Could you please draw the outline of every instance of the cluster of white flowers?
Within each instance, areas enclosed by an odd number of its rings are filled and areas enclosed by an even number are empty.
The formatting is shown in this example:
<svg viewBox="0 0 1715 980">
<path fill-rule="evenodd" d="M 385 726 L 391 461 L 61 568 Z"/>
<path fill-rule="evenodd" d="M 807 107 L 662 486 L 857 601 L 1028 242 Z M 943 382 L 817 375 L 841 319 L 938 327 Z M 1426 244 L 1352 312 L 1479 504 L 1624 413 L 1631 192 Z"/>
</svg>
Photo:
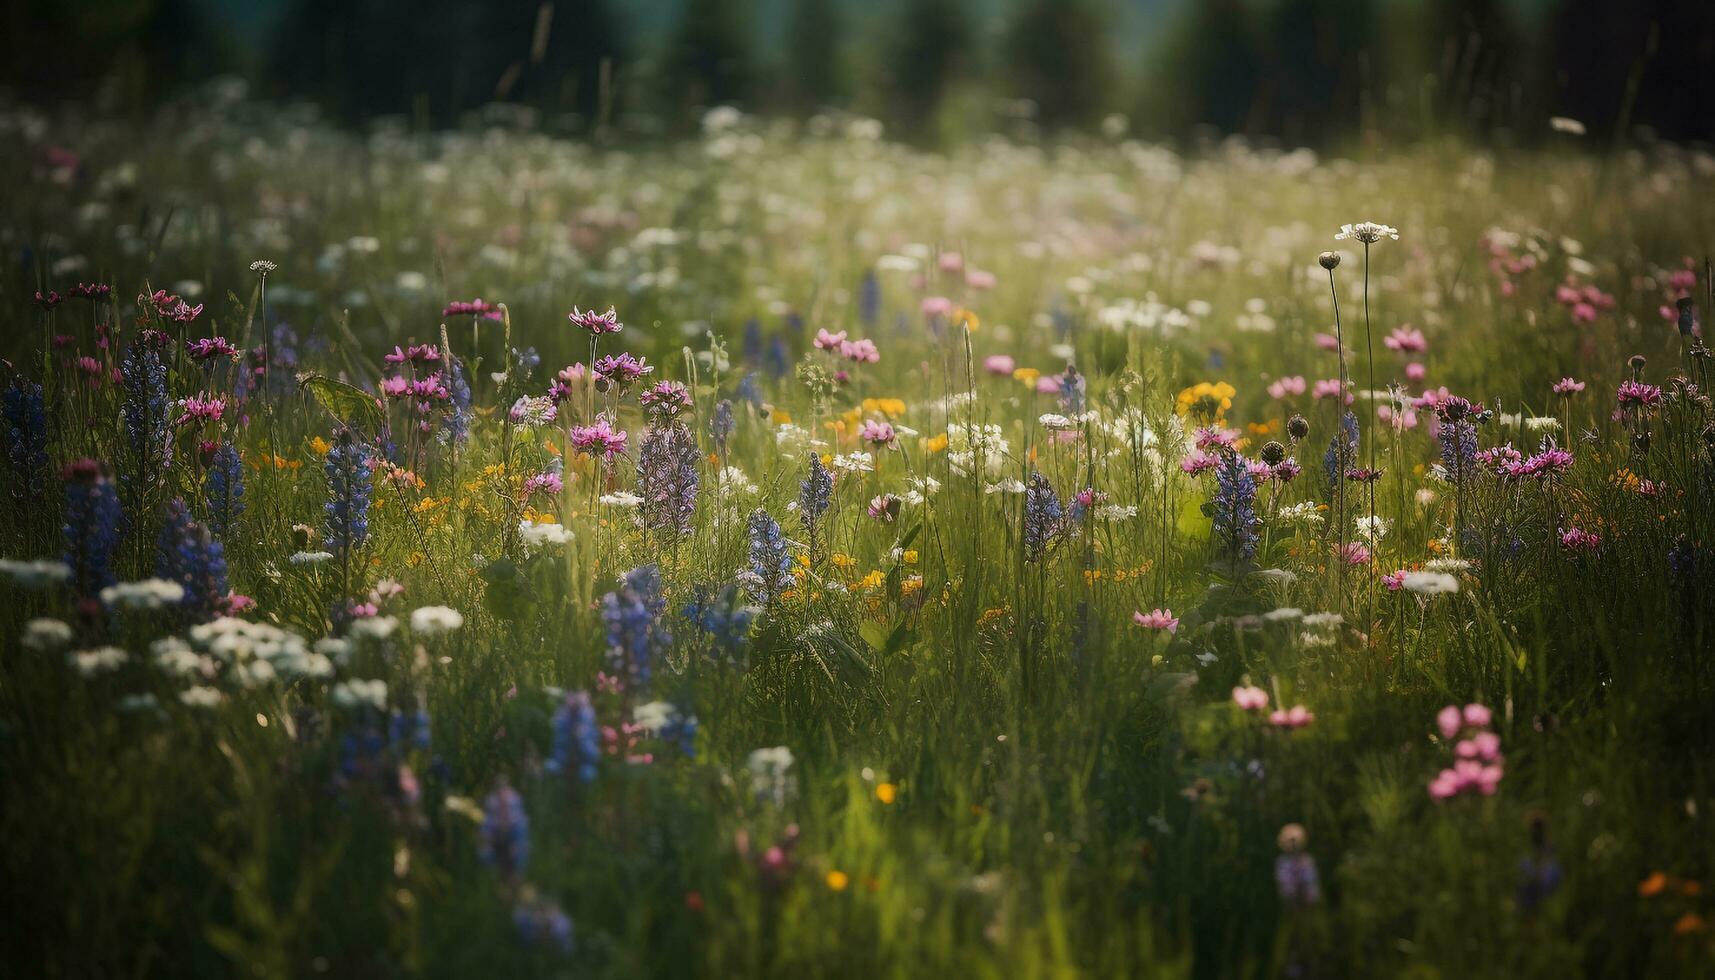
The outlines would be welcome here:
<svg viewBox="0 0 1715 980">
<path fill-rule="evenodd" d="M 1416 594 L 1428 596 L 1455 593 L 1459 591 L 1459 583 L 1456 577 L 1445 572 L 1427 571 L 1410 571 L 1403 576 L 1403 589 Z"/>
<path fill-rule="evenodd" d="M 179 678 L 195 678 L 211 682 L 218 679 L 244 690 L 279 680 L 290 681 L 302 678 L 324 678 L 333 675 L 333 664 L 326 655 L 311 649 L 303 637 L 275 626 L 225 616 L 190 628 L 183 637 L 165 637 L 150 647 L 157 668 Z"/>
<path fill-rule="evenodd" d="M 360 639 L 385 640 L 395 632 L 399 624 L 398 618 L 390 615 L 377 615 L 355 618 L 348 629 L 351 637 Z"/>
<path fill-rule="evenodd" d="M 1456 575 L 1468 571 L 1471 566 L 1470 562 L 1465 559 L 1450 557 L 1441 557 L 1427 560 L 1424 566 L 1425 570 L 1435 572 L 1442 572 Z"/>
<path fill-rule="evenodd" d="M 1354 522 L 1357 536 L 1373 547 L 1378 544 L 1388 533 L 1390 526 L 1386 518 L 1379 515 L 1371 517 L 1366 515 L 1357 517 Z"/>
<path fill-rule="evenodd" d="M 333 559 L 334 555 L 330 552 L 324 551 L 301 551 L 293 554 L 288 558 L 291 564 L 298 566 L 318 565 Z"/>
<path fill-rule="evenodd" d="M 977 455 L 981 454 L 987 474 L 994 475 L 1004 466 L 1010 450 L 1009 444 L 1003 435 L 1001 426 L 994 424 L 979 425 L 970 423 L 952 425 L 947 431 L 948 442 L 947 457 L 952 470 L 964 476 L 972 476 Z"/>
<path fill-rule="evenodd" d="M 831 463 L 832 468 L 840 472 L 849 474 L 871 472 L 875 469 L 873 457 L 869 452 L 861 451 L 855 451 L 849 454 L 842 454 L 833 456 Z"/>
<path fill-rule="evenodd" d="M 350 679 L 336 684 L 330 692 L 330 700 L 337 706 L 348 709 L 363 707 L 371 707 L 378 711 L 385 710 L 388 690 L 386 682 L 382 680 Z"/>
<path fill-rule="evenodd" d="M 179 693 L 179 701 L 187 707 L 207 709 L 217 707 L 225 700 L 225 696 L 219 689 L 206 686 L 193 686 Z"/>
<path fill-rule="evenodd" d="M 35 618 L 26 622 L 20 640 L 21 644 L 27 649 L 42 652 L 54 650 L 69 644 L 73 639 L 74 634 L 70 625 L 58 619 L 46 618 Z"/>
<path fill-rule="evenodd" d="M 1274 517 L 1277 523 L 1285 525 L 1319 526 L 1324 520 L 1324 516 L 1318 509 L 1318 505 L 1313 501 L 1305 501 L 1281 507 Z"/>
<path fill-rule="evenodd" d="M 152 578 L 133 582 L 119 583 L 102 589 L 100 593 L 101 602 L 107 607 L 134 610 L 154 610 L 177 604 L 184 600 L 185 590 L 181 584 L 164 579 Z"/>
<path fill-rule="evenodd" d="M 555 523 L 539 523 L 524 519 L 519 525 L 519 540 L 526 552 L 534 552 L 543 548 L 564 546 L 573 539 L 573 533 L 562 525 Z"/>
<path fill-rule="evenodd" d="M 17 586 L 28 589 L 38 590 L 66 583 L 70 578 L 71 570 L 64 562 L 43 560 L 33 561 L 24 561 L 0 558 L 0 573 Z"/>
<path fill-rule="evenodd" d="M 643 497 L 628 491 L 617 491 L 601 495 L 598 499 L 603 505 L 624 508 L 633 508 L 639 506 L 642 502 Z"/>
<path fill-rule="evenodd" d="M 445 606 L 424 606 L 412 611 L 410 618 L 410 625 L 413 632 L 427 636 L 441 635 L 460 629 L 464 624 L 464 617 L 459 611 Z"/>
<path fill-rule="evenodd" d="M 760 492 L 758 487 L 743 470 L 735 466 L 726 466 L 718 475 L 719 494 L 724 499 L 733 499 L 756 496 Z"/>
<path fill-rule="evenodd" d="M 795 761 L 791 750 L 785 746 L 756 749 L 748 756 L 747 767 L 751 775 L 753 790 L 759 799 L 773 802 L 777 806 L 783 806 L 791 792 L 792 784 L 789 772 Z"/>
<path fill-rule="evenodd" d="M 67 658 L 68 663 L 86 677 L 115 671 L 129 661 L 130 657 L 129 653 L 123 649 L 112 646 L 105 646 L 99 648 L 68 653 Z"/>
<path fill-rule="evenodd" d="M 996 482 L 990 483 L 985 486 L 985 494 L 1008 493 L 1018 494 L 1026 492 L 1026 484 L 1014 477 L 1008 477 Z"/>
</svg>

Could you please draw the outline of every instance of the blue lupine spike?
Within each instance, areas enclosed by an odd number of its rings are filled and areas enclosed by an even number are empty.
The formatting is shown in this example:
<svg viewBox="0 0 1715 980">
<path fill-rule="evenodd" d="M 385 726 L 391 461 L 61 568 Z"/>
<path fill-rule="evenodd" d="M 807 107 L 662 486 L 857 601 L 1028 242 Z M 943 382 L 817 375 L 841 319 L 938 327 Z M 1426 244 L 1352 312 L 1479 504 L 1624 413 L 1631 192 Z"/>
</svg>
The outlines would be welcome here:
<svg viewBox="0 0 1715 980">
<path fill-rule="evenodd" d="M 223 443 L 216 449 L 210 462 L 206 485 L 209 513 L 208 527 L 211 532 L 225 540 L 237 530 L 239 519 L 245 510 L 243 473 L 240 453 L 229 443 Z"/>
<path fill-rule="evenodd" d="M 636 465 L 639 495 L 643 498 L 637 512 L 645 528 L 681 535 L 690 533 L 699 486 L 698 463 L 701 455 L 693 436 L 683 423 L 672 420 L 651 425 L 641 445 Z"/>
<path fill-rule="evenodd" d="M 74 594 L 85 599 L 95 597 L 102 588 L 114 584 L 116 580 L 111 568 L 112 554 L 117 544 L 121 519 L 121 509 L 115 488 L 95 461 L 85 459 L 67 467 L 65 517 L 63 536 L 65 549 L 64 560 L 72 572 L 70 580 Z"/>
<path fill-rule="evenodd" d="M 1258 539 L 1258 519 L 1254 507 L 1256 483 L 1245 458 L 1237 452 L 1227 449 L 1222 452 L 1216 471 L 1217 483 L 1214 519 L 1214 531 L 1233 559 L 1249 559 L 1254 556 Z"/>
<path fill-rule="evenodd" d="M 569 693 L 556 712 L 553 721 L 553 743 L 551 753 L 543 768 L 551 774 L 569 773 L 585 784 L 593 782 L 597 777 L 600 754 L 600 727 L 588 692 L 579 691 Z"/>
<path fill-rule="evenodd" d="M 48 482 L 47 426 L 42 385 L 16 378 L 12 384 L 0 392 L 0 418 L 4 419 L 7 462 L 11 470 L 14 500 L 20 504 L 38 500 L 46 493 Z"/>
<path fill-rule="evenodd" d="M 325 456 L 324 471 L 329 487 L 330 499 L 324 506 L 325 548 L 337 555 L 347 555 L 361 548 L 367 537 L 368 527 L 367 516 L 372 490 L 369 447 L 354 439 L 349 431 L 342 431 Z"/>
<path fill-rule="evenodd" d="M 1039 472 L 1033 471 L 1027 484 L 1023 530 L 1023 543 L 1026 562 L 1039 562 L 1064 527 L 1064 512 L 1060 499 L 1047 479 Z"/>
</svg>

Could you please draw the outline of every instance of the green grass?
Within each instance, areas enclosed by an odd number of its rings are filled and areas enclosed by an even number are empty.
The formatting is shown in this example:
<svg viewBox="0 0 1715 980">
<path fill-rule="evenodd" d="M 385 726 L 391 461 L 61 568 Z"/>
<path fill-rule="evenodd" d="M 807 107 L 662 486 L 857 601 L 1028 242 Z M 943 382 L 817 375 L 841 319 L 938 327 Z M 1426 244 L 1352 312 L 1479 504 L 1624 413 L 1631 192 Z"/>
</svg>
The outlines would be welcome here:
<svg viewBox="0 0 1715 980">
<path fill-rule="evenodd" d="M 110 369 L 144 326 L 167 328 L 171 395 L 231 390 L 238 368 L 197 366 L 178 341 L 220 335 L 247 349 L 289 322 L 303 373 L 373 387 L 394 344 L 448 340 L 475 388 L 469 442 L 412 441 L 408 405 L 389 402 L 387 424 L 416 480 L 376 479 L 367 542 L 348 565 L 289 561 L 322 545 L 326 446 L 345 417 L 361 442 L 381 431 L 362 407 L 276 372 L 218 428 L 176 430 L 176 462 L 145 492 L 120 484 L 134 525 L 113 554 L 120 581 L 152 576 L 162 509 L 173 496 L 211 516 L 200 439 L 228 439 L 244 454 L 245 514 L 223 541 L 232 589 L 256 601 L 242 616 L 316 641 L 343 633 L 335 608 L 389 578 L 405 587 L 378 610 L 400 622 L 385 638 L 345 638 L 331 676 L 246 684 L 225 664 L 216 707 L 188 706 L 151 645 L 194 632 L 186 611 L 108 611 L 8 579 L 0 625 L 0 834 L 10 919 L 0 958 L 16 976 L 280 975 L 1425 976 L 1699 975 L 1710 970 L 1709 841 L 1712 464 L 1706 367 L 1660 314 L 1669 273 L 1707 252 L 1715 220 L 1709 155 L 1667 146 L 1522 155 L 1431 143 L 1327 159 L 1231 146 L 1198 158 L 1140 144 L 983 142 L 941 157 L 852 134 L 802 138 L 750 120 L 674 148 L 631 152 L 507 130 L 346 135 L 265 106 L 239 105 L 147 124 L 7 115 L 29 150 L 1 158 L 0 238 L 15 257 L 0 278 L 10 363 L 45 386 L 51 467 L 89 456 L 137 473 L 122 419 L 124 384 L 90 384 L 72 361 L 86 353 Z M 636 487 L 631 459 L 566 458 L 560 497 L 522 502 L 520 484 L 566 453 L 565 427 L 611 405 L 636 457 L 646 424 L 636 398 L 574 388 L 555 426 L 510 425 L 506 408 L 591 352 L 567 311 L 612 303 L 627 326 L 598 352 L 632 351 L 691 388 L 700 490 L 688 533 L 651 532 L 597 495 Z M 1400 228 L 1368 254 L 1377 383 L 1404 382 L 1405 358 L 1380 343 L 1395 326 L 1423 330 L 1425 381 L 1496 409 L 1479 442 L 1538 450 L 1522 418 L 1554 415 L 1576 462 L 1552 482 L 1473 477 L 1462 495 L 1432 474 L 1434 411 L 1396 435 L 1368 410 L 1362 252 L 1332 233 L 1365 217 Z M 809 432 L 849 455 L 859 419 L 886 416 L 909 431 L 866 472 L 844 473 L 792 589 L 761 612 L 736 663 L 679 612 L 699 587 L 728 583 L 749 564 L 746 518 L 763 507 L 796 543 Z M 1258 496 L 1262 541 L 1252 565 L 1233 564 L 1206 511 L 1217 478 L 1183 474 L 1200 381 L 1234 387 L 1225 416 L 1253 458 L 1296 408 L 1309 422 L 1298 479 Z M 1363 438 L 1356 466 L 1377 450 L 1376 510 L 1391 523 L 1371 563 L 1342 569 L 1321 458 L 1337 423 L 1330 401 L 1270 399 L 1269 381 L 1337 377 L 1323 249 L 1347 248 L 1335 278 Z M 694 758 L 647 736 L 648 765 L 605 754 L 591 784 L 544 771 L 562 693 L 591 690 L 601 725 L 618 726 L 638 703 L 668 699 L 699 719 Z M 598 690 L 607 659 L 601 603 L 627 568 L 659 564 L 670 631 L 647 690 Z M 1471 701 L 1492 707 L 1507 769 L 1496 793 L 1436 801 L 1426 787 L 1451 758 L 1435 714 Z M 379 717 L 332 696 L 351 679 L 384 680 L 389 709 L 429 713 L 433 740 L 354 776 L 345 742 Z M 1024 495 L 990 488 L 1040 472 L 1066 506 L 1086 486 L 1136 516 L 1069 521 L 1041 561 L 1028 560 Z M 478 859 L 481 803 L 503 783 L 523 794 L 534 853 L 513 876 Z M 58 558 L 64 491 L 18 492 L 0 537 L 7 558 Z M 1001 353 L 1048 376 L 1076 363 L 1092 414 L 1060 441 L 1038 416 L 1075 411 L 983 362 Z M 1281 827 L 1296 822 L 1320 871 L 1320 902 L 1285 903 L 1273 881 Z M 1452 596 L 1388 592 L 1380 576 L 1457 553 L 1472 562 Z M 512 909 L 555 903 L 576 923 L 572 953 L 520 941 Z M 1316 718 L 1290 733 L 1234 706 L 1231 689 L 1249 682 Z M 1633 353 L 1665 403 L 1633 423 L 1609 418 Z M 1535 825 L 1563 876 L 1545 902 L 1518 899 Z M 164 325 L 131 300 L 147 284 L 207 305 L 195 322 Z M 818 328 L 876 340 L 881 361 L 857 366 L 811 347 Z M 747 758 L 776 745 L 794 757 L 779 798 L 754 786 Z M 1505 295 L 1490 262 L 1497 228 L 1535 263 Z M 1587 323 L 1555 297 L 1568 272 L 1614 298 Z M 995 425 L 1007 448 L 955 466 L 964 425 Z M 113 299 L 40 308 L 33 292 L 111 282 Z M 532 552 L 517 541 L 520 518 L 562 523 L 572 541 Z M 130 653 L 122 667 L 85 676 L 64 655 L 112 644 Z M 479 296 L 506 306 L 506 323 L 440 316 L 443 303 Z M 71 624 L 71 644 L 34 650 L 18 639 L 39 616 Z M 890 523 L 865 515 L 870 499 L 938 483 Z M 464 626 L 441 636 L 412 629 L 412 609 L 457 608 Z M 935 269 L 948 252 L 996 277 L 991 290 Z M 972 311 L 975 330 L 919 312 L 926 295 Z M 733 401 L 737 428 L 721 454 L 709 425 L 718 400 Z M 1570 553 L 1558 533 L 1573 525 L 1601 535 L 1594 554 Z M 1181 618 L 1170 636 L 1131 623 L 1155 607 Z M 48 143 L 83 155 L 76 173 L 43 165 Z M 507 342 L 542 359 L 498 379 Z M 864 324 L 860 283 L 875 272 L 881 313 Z M 121 345 L 98 350 L 96 324 L 121 324 Z M 1690 577 L 1669 567 L 1675 548 L 1701 563 Z M 1563 375 L 1589 383 L 1568 399 L 1550 393 Z M 1276 516 L 1309 501 L 1321 522 Z M 252 260 L 278 263 L 261 290 Z M 752 372 L 762 405 L 737 394 Z M 1368 509 L 1354 483 L 1347 518 Z"/>
</svg>

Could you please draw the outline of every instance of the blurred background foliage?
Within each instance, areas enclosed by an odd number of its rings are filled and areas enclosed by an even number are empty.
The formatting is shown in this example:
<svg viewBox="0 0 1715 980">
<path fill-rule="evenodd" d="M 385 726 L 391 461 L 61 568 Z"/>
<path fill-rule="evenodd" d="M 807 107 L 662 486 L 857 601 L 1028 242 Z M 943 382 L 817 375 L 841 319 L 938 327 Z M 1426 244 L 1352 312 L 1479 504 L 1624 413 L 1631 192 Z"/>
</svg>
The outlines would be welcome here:
<svg viewBox="0 0 1715 980">
<path fill-rule="evenodd" d="M 879 118 L 898 136 L 932 144 L 997 130 L 1023 135 L 1103 127 L 1157 138 L 1228 132 L 1307 145 L 1372 136 L 1397 139 L 1446 134 L 1525 144 L 1542 136 L 1549 116 L 1576 117 L 1599 137 L 1645 129 L 1666 138 L 1700 140 L 1715 136 L 1715 3 L 1703 0 L 170 0 L 2 0 L 6 35 L 18 40 L 0 67 L 0 88 L 32 102 L 96 99 L 106 111 L 145 111 L 192 83 L 217 75 L 238 75 L 263 97 L 311 100 L 346 123 L 399 114 L 422 126 L 452 125 L 493 101 L 524 104 L 555 132 L 643 137 L 684 133 L 710 105 L 799 117 L 834 108 Z"/>
</svg>

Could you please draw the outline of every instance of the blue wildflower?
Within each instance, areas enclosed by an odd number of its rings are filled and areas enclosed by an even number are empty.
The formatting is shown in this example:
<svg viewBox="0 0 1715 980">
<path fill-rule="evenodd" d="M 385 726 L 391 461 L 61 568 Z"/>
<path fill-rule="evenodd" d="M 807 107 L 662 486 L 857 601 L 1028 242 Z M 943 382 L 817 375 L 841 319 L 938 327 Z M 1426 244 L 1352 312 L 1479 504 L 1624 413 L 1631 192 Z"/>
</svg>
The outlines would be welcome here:
<svg viewBox="0 0 1715 980">
<path fill-rule="evenodd" d="M 181 498 L 175 498 L 167 505 L 165 522 L 158 538 L 155 571 L 156 577 L 181 584 L 185 592 L 180 607 L 203 619 L 211 618 L 227 595 L 227 569 L 222 542 L 211 537 L 207 529 L 191 519 L 189 509 Z"/>
<path fill-rule="evenodd" d="M 765 366 L 772 377 L 779 378 L 785 376 L 788 370 L 791 358 L 786 344 L 783 338 L 777 335 L 772 340 L 766 355 Z"/>
<path fill-rule="evenodd" d="M 86 459 L 73 464 L 67 470 L 64 534 L 64 562 L 71 570 L 71 584 L 75 595 L 86 598 L 93 597 L 116 580 L 111 568 L 111 560 L 118 538 L 121 510 L 115 489 L 95 461 Z"/>
<path fill-rule="evenodd" d="M 760 364 L 763 356 L 763 334 L 761 325 L 758 319 L 752 317 L 745 322 L 743 330 L 742 347 L 742 356 L 745 363 L 751 365 Z"/>
<path fill-rule="evenodd" d="M 553 740 L 551 752 L 543 767 L 550 774 L 571 773 L 582 783 L 591 783 L 596 779 L 600 750 L 600 730 L 590 697 L 586 692 L 578 691 L 567 694 L 552 720 Z"/>
<path fill-rule="evenodd" d="M 764 404 L 756 372 L 748 372 L 740 381 L 737 387 L 736 394 L 738 398 L 749 403 L 754 407 L 759 408 Z"/>
<path fill-rule="evenodd" d="M 1324 472 L 1328 483 L 1329 493 L 1333 494 L 1357 453 L 1359 446 L 1359 424 L 1355 414 L 1348 411 L 1344 414 L 1324 456 Z"/>
<path fill-rule="evenodd" d="M 450 410 L 443 418 L 441 436 L 443 441 L 449 440 L 455 443 L 463 443 L 469 436 L 472 393 L 459 359 L 452 356 L 450 370 L 447 376 L 447 387 L 450 394 Z"/>
<path fill-rule="evenodd" d="M 241 459 L 237 450 L 229 443 L 222 443 L 212 454 L 207 475 L 206 488 L 209 514 L 208 525 L 211 532 L 224 539 L 234 533 L 238 525 L 238 520 L 244 511 L 244 486 Z"/>
<path fill-rule="evenodd" d="M 858 297 L 859 318 L 866 327 L 873 327 L 879 315 L 881 303 L 881 285 L 873 269 L 866 271 L 860 285 Z"/>
<path fill-rule="evenodd" d="M 606 630 L 608 667 L 617 675 L 626 678 L 634 690 L 646 687 L 650 679 L 655 658 L 671 643 L 671 635 L 660 620 L 665 604 L 658 567 L 650 563 L 622 575 L 619 588 L 602 599 L 602 616 Z"/>
<path fill-rule="evenodd" d="M 831 507 L 834 476 L 821 461 L 820 455 L 813 451 L 809 454 L 810 466 L 809 476 L 802 481 L 799 502 L 799 513 L 808 537 L 812 556 L 816 553 L 818 525 L 821 517 Z"/>
<path fill-rule="evenodd" d="M 722 399 L 715 405 L 710 422 L 710 431 L 717 448 L 717 452 L 724 456 L 728 440 L 736 429 L 736 425 L 731 400 Z"/>
<path fill-rule="evenodd" d="M 124 397 L 121 411 L 126 445 L 130 455 L 130 468 L 123 478 L 133 501 L 137 501 L 160 481 L 172 461 L 171 403 L 167 386 L 167 369 L 158 351 L 140 340 L 128 346 L 122 358 L 121 369 Z"/>
<path fill-rule="evenodd" d="M 1027 484 L 1023 528 L 1023 543 L 1026 562 L 1040 562 L 1064 528 L 1064 510 L 1057 494 L 1047 479 L 1039 471 L 1033 471 Z"/>
<path fill-rule="evenodd" d="M 764 509 L 758 508 L 749 516 L 747 532 L 749 543 L 748 555 L 750 566 L 739 577 L 755 603 L 766 606 L 791 584 L 790 568 L 792 560 L 780 526 Z"/>
<path fill-rule="evenodd" d="M 700 455 L 695 439 L 683 423 L 672 421 L 652 424 L 642 441 L 637 460 L 638 492 L 642 499 L 637 511 L 644 526 L 676 535 L 689 534 L 696 506 L 699 478 L 697 466 Z"/>
<path fill-rule="evenodd" d="M 707 586 L 698 587 L 692 601 L 683 608 L 683 615 L 714 640 L 713 654 L 718 658 L 722 653 L 737 660 L 747 642 L 750 629 L 759 610 L 740 601 L 740 591 L 735 585 L 729 584 L 716 590 Z M 767 518 L 766 512 L 758 510 L 757 514 Z M 783 571 L 784 564 L 775 566 Z"/>
<path fill-rule="evenodd" d="M 1058 377 L 1059 403 L 1068 414 L 1077 415 L 1082 414 L 1085 408 L 1087 383 L 1085 377 L 1069 362 L 1064 372 Z"/>
<path fill-rule="evenodd" d="M 510 786 L 503 783 L 488 795 L 484 804 L 484 820 L 480 828 L 479 857 L 484 863 L 496 868 L 501 874 L 509 877 L 520 876 L 527 865 L 530 854 L 529 819 L 521 795 Z"/>
<path fill-rule="evenodd" d="M 12 473 L 14 499 L 20 503 L 36 500 L 45 494 L 48 483 L 47 425 L 44 407 L 43 385 L 18 379 L 0 393 L 0 418 L 4 418 L 7 461 Z"/>
<path fill-rule="evenodd" d="M 512 913 L 520 942 L 529 948 L 544 943 L 550 944 L 562 954 L 570 954 L 574 948 L 574 929 L 571 919 L 557 904 L 538 898 L 527 903 L 520 903 Z"/>
<path fill-rule="evenodd" d="M 1216 470 L 1217 484 L 1214 506 L 1214 532 L 1224 544 L 1232 560 L 1249 559 L 1254 556 L 1258 539 L 1259 520 L 1254 509 L 1256 482 L 1243 455 L 1230 450 L 1223 451 Z"/>
<path fill-rule="evenodd" d="M 330 499 L 324 506 L 325 548 L 337 555 L 347 556 L 363 546 L 368 530 L 367 516 L 372 490 L 369 447 L 355 440 L 348 429 L 339 433 L 326 455 L 324 469 L 330 492 Z"/>
</svg>

